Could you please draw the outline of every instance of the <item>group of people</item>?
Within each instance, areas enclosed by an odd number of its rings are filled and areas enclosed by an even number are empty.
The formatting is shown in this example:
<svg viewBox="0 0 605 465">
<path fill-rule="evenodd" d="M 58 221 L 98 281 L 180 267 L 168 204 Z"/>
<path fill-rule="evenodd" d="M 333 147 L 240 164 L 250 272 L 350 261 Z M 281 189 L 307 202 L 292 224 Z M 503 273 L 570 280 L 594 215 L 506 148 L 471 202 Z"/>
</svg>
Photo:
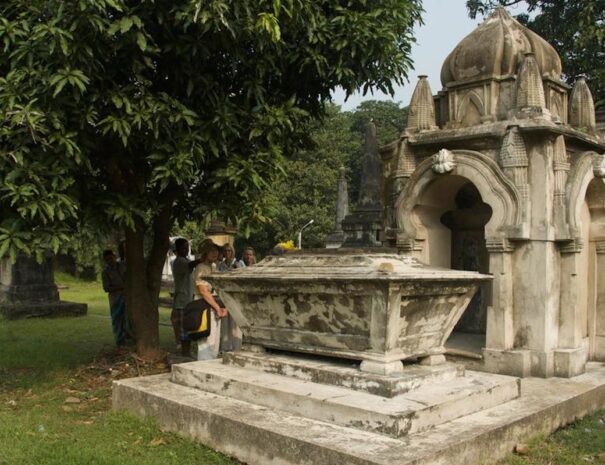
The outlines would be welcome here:
<svg viewBox="0 0 605 465">
<path fill-rule="evenodd" d="M 220 352 L 235 350 L 241 347 L 242 336 L 240 330 L 218 298 L 214 288 L 206 279 L 211 273 L 224 272 L 256 264 L 255 250 L 251 247 L 245 248 L 241 260 L 236 258 L 234 249 L 229 243 L 221 247 L 207 238 L 201 245 L 198 258 L 191 260 L 189 256 L 189 244 L 186 239 L 180 238 L 174 242 L 176 257 L 172 263 L 172 270 L 174 281 L 174 294 L 171 320 L 177 345 L 183 355 L 191 356 L 191 341 L 182 328 L 182 311 L 188 303 L 196 299 L 203 299 L 210 305 L 212 312 L 210 336 L 198 342 L 197 360 L 216 358 Z M 119 249 L 120 258 L 116 257 L 112 250 L 105 250 L 103 254 L 104 268 L 102 272 L 102 282 L 104 291 L 108 294 L 113 335 L 118 346 L 123 346 L 134 340 L 134 334 L 126 310 L 126 303 L 124 294 L 126 265 L 123 245 Z"/>
<path fill-rule="evenodd" d="M 191 356 L 192 342 L 184 330 L 183 325 L 183 309 L 193 300 L 203 299 L 210 307 L 212 315 L 210 319 L 210 335 L 202 340 L 197 341 L 197 360 L 206 360 L 216 358 L 220 352 L 232 351 L 241 347 L 242 341 L 241 331 L 221 301 L 217 296 L 216 291 L 206 279 L 214 272 L 224 272 L 256 264 L 255 250 L 250 247 L 245 249 L 242 260 L 237 259 L 233 248 L 229 243 L 221 247 L 208 238 L 201 244 L 198 258 L 191 260 L 189 256 L 189 244 L 186 239 L 180 238 L 175 241 L 176 257 L 172 263 L 172 271 L 174 282 L 174 292 L 173 307 L 171 318 L 177 344 L 183 356 Z"/>
</svg>

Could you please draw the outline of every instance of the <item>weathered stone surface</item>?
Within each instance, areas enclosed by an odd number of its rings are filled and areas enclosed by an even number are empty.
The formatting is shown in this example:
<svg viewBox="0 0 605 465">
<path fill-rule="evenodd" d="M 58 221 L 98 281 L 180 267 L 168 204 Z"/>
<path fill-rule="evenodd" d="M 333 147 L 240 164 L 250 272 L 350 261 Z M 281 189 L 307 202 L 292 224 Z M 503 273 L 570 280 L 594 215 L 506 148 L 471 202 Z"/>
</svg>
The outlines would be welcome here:
<svg viewBox="0 0 605 465">
<path fill-rule="evenodd" d="M 480 283 L 491 278 L 477 273 L 426 267 L 412 258 L 390 253 L 360 253 L 356 251 L 341 251 L 337 253 L 318 253 L 288 254 L 278 257 L 269 257 L 253 267 L 211 277 L 227 307 L 244 333 L 247 342 L 267 347 L 369 361 L 386 364 L 413 357 L 443 354 L 445 341 Z"/>
<path fill-rule="evenodd" d="M 343 387 L 384 397 L 393 397 L 429 384 L 440 384 L 464 375 L 464 367 L 460 365 L 449 364 L 445 363 L 430 367 L 420 366 L 414 363 L 406 364 L 401 375 L 395 376 L 377 375 L 360 371 L 358 363 L 353 361 L 308 357 L 301 354 L 283 354 L 265 353 L 261 354 L 242 351 L 225 353 L 223 360 L 225 364 L 246 368 L 252 368 L 266 373 L 287 376 L 306 381 L 323 384 Z"/>
<path fill-rule="evenodd" d="M 16 319 L 38 317 L 80 316 L 87 313 L 87 304 L 60 301 L 58 289 L 54 282 L 54 274 L 51 256 L 46 257 L 42 263 L 38 263 L 33 257 L 27 257 L 20 254 L 13 265 L 8 258 L 2 259 L 0 265 L 0 314 L 9 319 Z"/>
<path fill-rule="evenodd" d="M 283 465 L 343 465 L 463 465 L 494 462 L 513 451 L 514 445 L 536 435 L 545 434 L 605 405 L 605 368 L 598 364 L 589 364 L 588 372 L 571 380 L 554 378 L 549 380 L 530 378 L 521 380 L 521 396 L 517 399 L 487 410 L 464 416 L 431 429 L 397 439 L 384 435 L 305 418 L 285 412 L 171 383 L 168 374 L 114 382 L 113 405 L 115 409 L 126 410 L 145 416 L 152 416 L 166 429 L 183 433 L 215 449 L 252 465 L 278 464 Z"/>
<path fill-rule="evenodd" d="M 353 428 L 371 431 L 394 437 L 402 437 L 486 408 L 490 408 L 519 396 L 518 384 L 516 378 L 475 373 L 431 385 L 427 384 L 396 397 L 388 398 L 342 387 L 317 383 L 224 364 L 220 361 L 211 361 L 174 365 L 171 382 L 215 394 L 280 410 L 310 418 Z"/>
</svg>

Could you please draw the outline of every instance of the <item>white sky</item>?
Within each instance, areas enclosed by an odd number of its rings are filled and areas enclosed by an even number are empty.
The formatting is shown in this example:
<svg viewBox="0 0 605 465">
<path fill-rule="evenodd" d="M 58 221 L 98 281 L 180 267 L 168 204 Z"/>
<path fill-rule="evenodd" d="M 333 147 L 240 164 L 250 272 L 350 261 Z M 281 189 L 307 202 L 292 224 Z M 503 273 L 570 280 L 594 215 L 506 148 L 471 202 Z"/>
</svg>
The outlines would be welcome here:
<svg viewBox="0 0 605 465">
<path fill-rule="evenodd" d="M 423 15 L 424 25 L 418 28 L 415 35 L 417 41 L 412 50 L 412 57 L 415 68 L 408 73 L 410 82 L 403 86 L 395 88 L 395 94 L 392 98 L 389 94 L 378 93 L 362 95 L 354 94 L 345 102 L 345 95 L 342 90 L 338 90 L 333 93 L 333 101 L 342 106 L 342 110 L 352 110 L 362 101 L 371 99 L 380 100 L 392 100 L 398 102 L 403 106 L 408 105 L 419 75 L 428 75 L 432 93 L 436 94 L 441 88 L 440 77 L 441 66 L 447 56 L 459 42 L 482 22 L 482 18 L 478 16 L 475 20 L 470 20 L 466 7 L 466 0 L 423 0 L 423 7 L 425 11 Z M 521 12 L 513 8 L 508 11 L 514 15 Z"/>
</svg>

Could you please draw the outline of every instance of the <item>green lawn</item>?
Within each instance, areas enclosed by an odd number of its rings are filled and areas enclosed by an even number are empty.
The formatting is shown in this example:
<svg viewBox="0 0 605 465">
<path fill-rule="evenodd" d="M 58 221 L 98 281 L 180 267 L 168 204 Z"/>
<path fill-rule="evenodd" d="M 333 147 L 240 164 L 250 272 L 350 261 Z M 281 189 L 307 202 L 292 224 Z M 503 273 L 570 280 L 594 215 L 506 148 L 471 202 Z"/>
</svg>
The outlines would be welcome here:
<svg viewBox="0 0 605 465">
<path fill-rule="evenodd" d="M 152 420 L 143 420 L 125 413 L 111 412 L 111 379 L 136 376 L 138 372 L 149 373 L 167 371 L 163 363 L 141 367 L 132 354 L 115 351 L 111 332 L 107 299 L 99 283 L 82 282 L 58 273 L 56 281 L 69 287 L 61 290 L 61 299 L 89 303 L 88 316 L 76 318 L 38 319 L 15 321 L 0 320 L 0 465 L 120 465 L 124 464 L 143 465 L 234 465 L 239 463 L 196 443 L 160 430 Z M 585 465 L 589 463 L 605 463 L 605 428 L 602 412 L 586 418 L 546 438 L 539 438 L 529 442 L 529 453 L 522 456 L 512 455 L 500 465 Z M 174 343 L 169 321 L 169 309 L 161 309 L 160 335 L 164 350 L 174 350 Z"/>
<path fill-rule="evenodd" d="M 118 352 L 114 348 L 110 324 L 107 298 L 99 283 L 82 282 L 64 275 L 57 275 L 57 282 L 70 287 L 61 291 L 61 299 L 89 303 L 88 316 L 75 318 L 39 319 L 12 321 L 0 320 L 0 465 L 82 465 L 121 465 L 125 464 L 158 465 L 176 464 L 181 465 L 231 465 L 239 463 L 196 443 L 162 431 L 150 420 L 142 420 L 125 413 L 111 412 L 111 379 L 135 376 L 137 362 L 131 354 Z M 169 309 L 161 309 L 161 340 L 165 350 L 174 350 L 174 341 L 169 323 Z M 143 369 L 148 373 L 166 371 L 166 366 L 160 363 Z"/>
</svg>

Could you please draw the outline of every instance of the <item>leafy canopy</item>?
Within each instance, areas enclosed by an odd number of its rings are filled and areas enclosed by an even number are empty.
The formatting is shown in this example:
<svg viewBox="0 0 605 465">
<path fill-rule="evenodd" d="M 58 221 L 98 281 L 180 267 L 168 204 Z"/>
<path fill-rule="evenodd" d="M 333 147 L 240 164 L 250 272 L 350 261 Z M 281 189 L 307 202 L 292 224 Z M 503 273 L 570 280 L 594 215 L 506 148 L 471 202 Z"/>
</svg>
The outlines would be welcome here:
<svg viewBox="0 0 605 465">
<path fill-rule="evenodd" d="M 284 156 L 304 145 L 307 139 L 303 129 L 310 118 L 321 115 L 332 90 L 339 85 L 350 93 L 360 87 L 392 92 L 392 85 L 407 78 L 413 26 L 420 21 L 420 0 L 258 0 L 146 0 L 78 0 L 5 0 L 0 6 L 0 178 L 0 256 L 19 252 L 38 253 L 49 247 L 57 252 L 77 222 L 88 221 L 129 229 L 159 221 L 172 222 L 218 210 L 224 218 L 263 219 L 262 193 L 270 189 Z"/>
<path fill-rule="evenodd" d="M 605 0 L 466 0 L 471 18 L 475 18 L 477 14 L 485 15 L 497 5 L 510 6 L 525 6 L 529 14 L 518 15 L 517 19 L 553 45 L 560 55 L 568 83 L 573 84 L 578 76 L 585 74 L 597 105 L 605 105 L 605 43 Z"/>
</svg>

